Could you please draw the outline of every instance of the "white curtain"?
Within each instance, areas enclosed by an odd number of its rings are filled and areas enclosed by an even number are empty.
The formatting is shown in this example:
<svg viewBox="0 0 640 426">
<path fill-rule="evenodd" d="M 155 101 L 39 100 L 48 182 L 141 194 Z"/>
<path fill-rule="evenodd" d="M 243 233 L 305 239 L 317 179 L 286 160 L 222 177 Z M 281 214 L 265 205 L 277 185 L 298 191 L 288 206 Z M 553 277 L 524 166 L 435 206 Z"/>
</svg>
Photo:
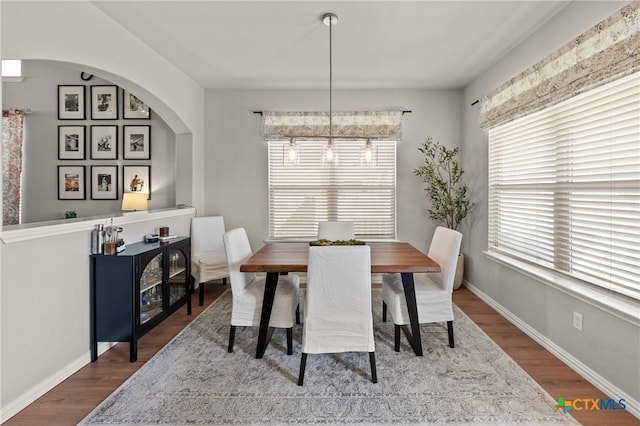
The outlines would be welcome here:
<svg viewBox="0 0 640 426">
<path fill-rule="evenodd" d="M 2 123 L 2 159 L 3 181 L 3 225 L 19 224 L 21 217 L 21 187 L 22 165 L 22 152 L 24 128 L 24 115 L 22 111 L 18 110 L 3 110 Z"/>
</svg>

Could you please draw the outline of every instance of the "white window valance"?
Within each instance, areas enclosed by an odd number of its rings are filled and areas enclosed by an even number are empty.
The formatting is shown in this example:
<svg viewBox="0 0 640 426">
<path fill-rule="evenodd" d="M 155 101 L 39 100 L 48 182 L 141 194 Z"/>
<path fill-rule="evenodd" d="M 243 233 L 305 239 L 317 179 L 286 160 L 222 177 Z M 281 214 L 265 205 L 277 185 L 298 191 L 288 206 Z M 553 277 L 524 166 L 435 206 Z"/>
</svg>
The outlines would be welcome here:
<svg viewBox="0 0 640 426">
<path fill-rule="evenodd" d="M 601 22 L 554 53 L 497 88 L 483 98 L 480 119 L 480 127 L 487 129 L 537 111 L 614 80 L 640 71 L 640 0 L 634 0 L 615 14 Z"/>
<path fill-rule="evenodd" d="M 402 111 L 392 111 L 339 112 L 333 112 L 331 117 L 332 137 L 337 138 L 364 138 L 400 141 L 402 137 L 402 124 L 401 119 Z M 272 140 L 296 138 L 329 138 L 329 112 L 263 112 L 263 131 L 265 140 Z"/>
</svg>

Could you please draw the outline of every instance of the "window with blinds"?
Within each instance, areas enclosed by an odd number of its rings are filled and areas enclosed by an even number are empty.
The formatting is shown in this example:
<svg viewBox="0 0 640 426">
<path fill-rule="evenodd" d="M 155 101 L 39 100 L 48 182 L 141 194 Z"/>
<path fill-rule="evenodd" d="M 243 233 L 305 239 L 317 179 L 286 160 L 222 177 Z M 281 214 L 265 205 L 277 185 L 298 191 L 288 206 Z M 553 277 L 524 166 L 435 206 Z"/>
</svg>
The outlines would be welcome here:
<svg viewBox="0 0 640 426">
<path fill-rule="evenodd" d="M 543 110 L 489 129 L 489 250 L 535 263 L 578 279 L 636 299 L 640 298 L 640 75 L 636 73 L 577 96 Z"/>
<path fill-rule="evenodd" d="M 328 140 L 310 140 L 296 141 L 295 162 L 289 155 L 291 146 L 289 140 L 272 140 L 268 142 L 269 158 L 269 233 L 271 239 L 316 239 L 318 222 L 332 220 L 354 222 L 356 238 L 365 239 L 395 239 L 396 219 L 395 183 L 396 175 L 396 141 L 371 141 L 371 154 L 365 154 L 366 140 L 333 140 L 334 161 L 329 163 L 324 158 Z"/>
</svg>

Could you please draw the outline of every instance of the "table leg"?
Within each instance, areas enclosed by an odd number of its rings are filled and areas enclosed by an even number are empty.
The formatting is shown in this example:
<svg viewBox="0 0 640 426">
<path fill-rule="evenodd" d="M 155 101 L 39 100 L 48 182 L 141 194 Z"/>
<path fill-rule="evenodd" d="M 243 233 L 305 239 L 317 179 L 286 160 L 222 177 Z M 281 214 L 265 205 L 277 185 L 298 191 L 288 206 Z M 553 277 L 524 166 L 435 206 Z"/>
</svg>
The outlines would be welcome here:
<svg viewBox="0 0 640 426">
<path fill-rule="evenodd" d="M 403 273 L 401 274 L 405 297 L 407 305 L 410 322 L 412 340 L 411 338 L 410 343 L 414 351 L 417 356 L 423 356 L 420 329 L 418 317 L 414 281 L 413 273 Z"/>
<path fill-rule="evenodd" d="M 268 272 L 266 278 L 263 301 L 256 353 L 256 358 L 262 358 L 266 349 L 267 339 L 267 335 L 275 294 L 279 273 L 277 272 Z"/>
</svg>

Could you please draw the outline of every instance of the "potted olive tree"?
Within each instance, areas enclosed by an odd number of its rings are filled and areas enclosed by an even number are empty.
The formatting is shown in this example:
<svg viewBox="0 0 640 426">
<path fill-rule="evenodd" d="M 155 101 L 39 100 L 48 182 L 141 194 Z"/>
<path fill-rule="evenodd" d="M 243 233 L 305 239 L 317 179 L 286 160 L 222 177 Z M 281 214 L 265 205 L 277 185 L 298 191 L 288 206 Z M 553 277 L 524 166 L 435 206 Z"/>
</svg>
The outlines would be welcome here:
<svg viewBox="0 0 640 426">
<path fill-rule="evenodd" d="M 414 169 L 414 174 L 421 177 L 426 186 L 425 190 L 430 200 L 429 217 L 434 220 L 445 223 L 448 228 L 456 230 L 463 219 L 467 216 L 474 205 L 469 199 L 467 193 L 467 185 L 461 180 L 464 173 L 459 161 L 459 148 L 448 149 L 432 139 L 428 137 L 418 149 L 424 156 L 424 165 Z M 454 289 L 459 288 L 462 282 L 464 258 L 460 253 L 458 260 L 454 285 Z"/>
</svg>

